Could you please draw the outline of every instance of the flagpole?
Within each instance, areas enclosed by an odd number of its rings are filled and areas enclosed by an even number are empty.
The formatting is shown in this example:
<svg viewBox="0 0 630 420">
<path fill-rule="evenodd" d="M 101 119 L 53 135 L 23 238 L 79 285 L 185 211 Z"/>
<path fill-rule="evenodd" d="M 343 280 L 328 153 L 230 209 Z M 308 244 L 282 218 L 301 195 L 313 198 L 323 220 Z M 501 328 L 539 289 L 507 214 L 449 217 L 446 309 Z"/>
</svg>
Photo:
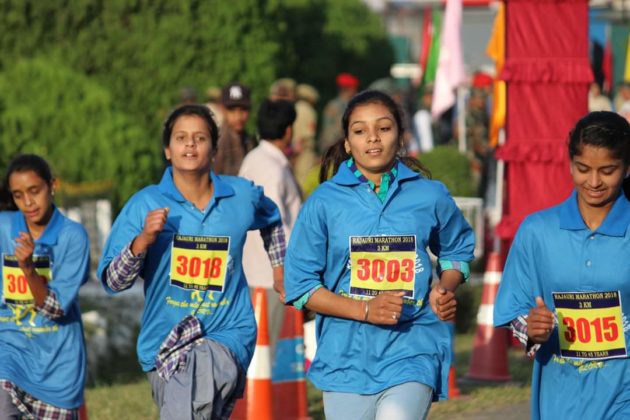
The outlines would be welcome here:
<svg viewBox="0 0 630 420">
<path fill-rule="evenodd" d="M 457 108 L 458 140 L 458 149 L 460 153 L 464 154 L 467 152 L 466 135 L 466 113 L 465 100 L 469 89 L 459 86 L 456 91 L 457 93 Z"/>
</svg>

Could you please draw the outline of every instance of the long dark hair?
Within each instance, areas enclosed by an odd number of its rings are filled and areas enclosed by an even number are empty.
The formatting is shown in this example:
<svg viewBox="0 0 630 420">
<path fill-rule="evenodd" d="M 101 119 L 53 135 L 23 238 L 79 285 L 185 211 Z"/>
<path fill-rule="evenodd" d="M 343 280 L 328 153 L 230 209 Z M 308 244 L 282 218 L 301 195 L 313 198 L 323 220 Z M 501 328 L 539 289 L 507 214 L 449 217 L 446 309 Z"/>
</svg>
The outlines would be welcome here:
<svg viewBox="0 0 630 420">
<path fill-rule="evenodd" d="M 366 90 L 355 95 L 349 102 L 344 112 L 342 119 L 342 126 L 345 138 L 340 139 L 327 150 L 322 158 L 319 178 L 320 184 L 329 179 L 338 169 L 342 162 L 350 158 L 350 155 L 346 152 L 344 144 L 346 138 L 348 138 L 350 117 L 355 108 L 362 105 L 371 104 L 380 104 L 386 107 L 394 118 L 398 131 L 398 138 L 399 142 L 402 140 L 404 132 L 404 126 L 402 118 L 402 114 L 397 104 L 389 95 L 377 90 Z M 402 147 L 399 151 L 398 159 L 407 166 L 414 171 L 423 174 L 426 178 L 431 178 L 430 172 L 420 161 L 415 158 L 402 155 Z"/>
<path fill-rule="evenodd" d="M 49 164 L 40 156 L 33 154 L 21 154 L 14 157 L 10 162 L 2 184 L 2 188 L 0 188 L 0 210 L 17 210 L 17 207 L 14 202 L 9 189 L 9 180 L 11 175 L 16 172 L 21 172 L 32 171 L 45 181 L 47 185 L 51 188 L 54 180 Z"/>
<path fill-rule="evenodd" d="M 588 114 L 579 120 L 569 134 L 568 145 L 568 151 L 571 159 L 581 154 L 584 145 L 589 145 L 608 149 L 615 158 L 622 160 L 626 170 L 630 165 L 630 125 L 627 120 L 615 112 L 603 111 L 597 111 Z M 626 177 L 624 179 L 622 188 L 626 196 L 630 199 L 630 178 Z"/>
</svg>

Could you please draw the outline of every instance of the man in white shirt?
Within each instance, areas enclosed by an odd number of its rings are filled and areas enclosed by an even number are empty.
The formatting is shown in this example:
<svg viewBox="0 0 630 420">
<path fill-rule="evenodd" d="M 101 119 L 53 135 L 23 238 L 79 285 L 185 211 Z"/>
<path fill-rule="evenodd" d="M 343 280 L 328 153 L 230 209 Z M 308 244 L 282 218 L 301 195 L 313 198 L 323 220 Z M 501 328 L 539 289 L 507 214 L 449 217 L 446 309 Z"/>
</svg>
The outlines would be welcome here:
<svg viewBox="0 0 630 420">
<path fill-rule="evenodd" d="M 288 158 L 290 154 L 293 131 L 292 126 L 296 117 L 294 105 L 290 102 L 283 100 L 267 100 L 261 104 L 257 116 L 257 129 L 261 140 L 259 145 L 245 156 L 238 175 L 246 178 L 263 187 L 265 195 L 273 200 L 280 210 L 287 242 L 301 206 L 301 193 L 292 171 Z M 243 253 L 243 266 L 250 288 L 261 287 L 267 289 L 270 347 L 273 356 L 283 319 L 284 306 L 281 300 L 284 296 L 282 284 L 274 284 L 274 275 L 259 232 L 249 231 Z M 277 291 L 281 291 L 279 297 Z"/>
</svg>

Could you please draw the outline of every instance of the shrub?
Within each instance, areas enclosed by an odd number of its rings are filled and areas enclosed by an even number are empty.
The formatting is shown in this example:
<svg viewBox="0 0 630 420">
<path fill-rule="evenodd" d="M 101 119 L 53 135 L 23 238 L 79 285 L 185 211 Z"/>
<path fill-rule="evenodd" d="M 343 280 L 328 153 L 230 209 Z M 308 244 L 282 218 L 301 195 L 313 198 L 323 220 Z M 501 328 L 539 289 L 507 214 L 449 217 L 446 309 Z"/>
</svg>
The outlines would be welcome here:
<svg viewBox="0 0 630 420">
<path fill-rule="evenodd" d="M 433 179 L 443 182 L 453 196 L 471 197 L 476 195 L 475 188 L 471 172 L 469 159 L 455 148 L 448 146 L 438 146 L 431 151 L 421 155 L 419 159 L 431 172 Z"/>
</svg>

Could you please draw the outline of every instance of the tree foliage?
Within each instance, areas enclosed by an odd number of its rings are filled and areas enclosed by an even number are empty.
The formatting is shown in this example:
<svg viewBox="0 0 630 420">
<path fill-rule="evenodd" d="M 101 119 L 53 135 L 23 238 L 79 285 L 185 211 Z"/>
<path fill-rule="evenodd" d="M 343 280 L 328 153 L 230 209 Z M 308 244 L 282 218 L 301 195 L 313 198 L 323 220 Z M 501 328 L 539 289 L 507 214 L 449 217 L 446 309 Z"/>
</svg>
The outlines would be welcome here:
<svg viewBox="0 0 630 420">
<path fill-rule="evenodd" d="M 362 2 L 354 0 L 286 0 L 280 2 L 274 12 L 274 20 L 282 23 L 280 29 L 284 40 L 282 50 L 283 60 L 280 60 L 279 74 L 293 77 L 300 81 L 312 84 L 320 90 L 322 99 L 320 106 L 336 95 L 335 75 L 340 72 L 350 72 L 358 76 L 364 88 L 375 80 L 389 75 L 389 69 L 394 60 L 391 46 L 378 16 L 372 13 Z"/>
<path fill-rule="evenodd" d="M 334 95 L 334 76 L 341 71 L 353 71 L 360 77 L 364 86 L 387 72 L 391 61 L 391 53 L 382 25 L 360 0 L 243 0 L 221 1 L 199 0 L 0 0 L 0 75 L 3 81 L 0 115 L 3 126 L 0 133 L 1 155 L 6 157 L 19 150 L 41 151 L 51 159 L 63 159 L 53 163 L 69 180 L 86 181 L 115 175 L 129 188 L 157 180 L 163 164 L 159 151 L 161 123 L 171 108 L 177 104 L 180 88 L 191 86 L 202 92 L 209 86 L 220 86 L 236 79 L 252 87 L 255 106 L 266 95 L 270 84 L 278 77 L 287 76 L 316 85 L 322 94 L 322 101 Z M 105 140 L 116 147 L 116 153 L 105 153 L 104 144 L 91 144 Z M 99 151 L 99 162 L 89 166 L 93 156 L 82 155 Z M 125 190 L 116 194 L 121 199 L 130 193 Z M 79 126 L 89 134 L 80 136 Z"/>
<path fill-rule="evenodd" d="M 154 161 L 159 158 L 159 145 L 148 142 L 142 129 L 121 111 L 117 110 L 108 91 L 86 76 L 73 71 L 54 59 L 35 58 L 19 60 L 10 68 L 0 74 L 0 133 L 0 163 L 4 165 L 9 158 L 18 153 L 34 153 L 44 156 L 52 164 L 55 175 L 63 182 L 73 183 L 109 180 L 112 184 L 113 197 L 117 202 L 126 199 L 134 190 L 150 181 L 151 170 Z M 119 176 L 119 174 L 134 174 L 135 176 Z"/>
<path fill-rule="evenodd" d="M 438 146 L 429 152 L 424 153 L 420 156 L 420 160 L 430 171 L 433 179 L 443 182 L 453 196 L 472 197 L 476 195 L 474 182 L 471 173 L 471 168 L 469 159 L 458 151 L 457 148 L 449 146 Z"/>
</svg>

